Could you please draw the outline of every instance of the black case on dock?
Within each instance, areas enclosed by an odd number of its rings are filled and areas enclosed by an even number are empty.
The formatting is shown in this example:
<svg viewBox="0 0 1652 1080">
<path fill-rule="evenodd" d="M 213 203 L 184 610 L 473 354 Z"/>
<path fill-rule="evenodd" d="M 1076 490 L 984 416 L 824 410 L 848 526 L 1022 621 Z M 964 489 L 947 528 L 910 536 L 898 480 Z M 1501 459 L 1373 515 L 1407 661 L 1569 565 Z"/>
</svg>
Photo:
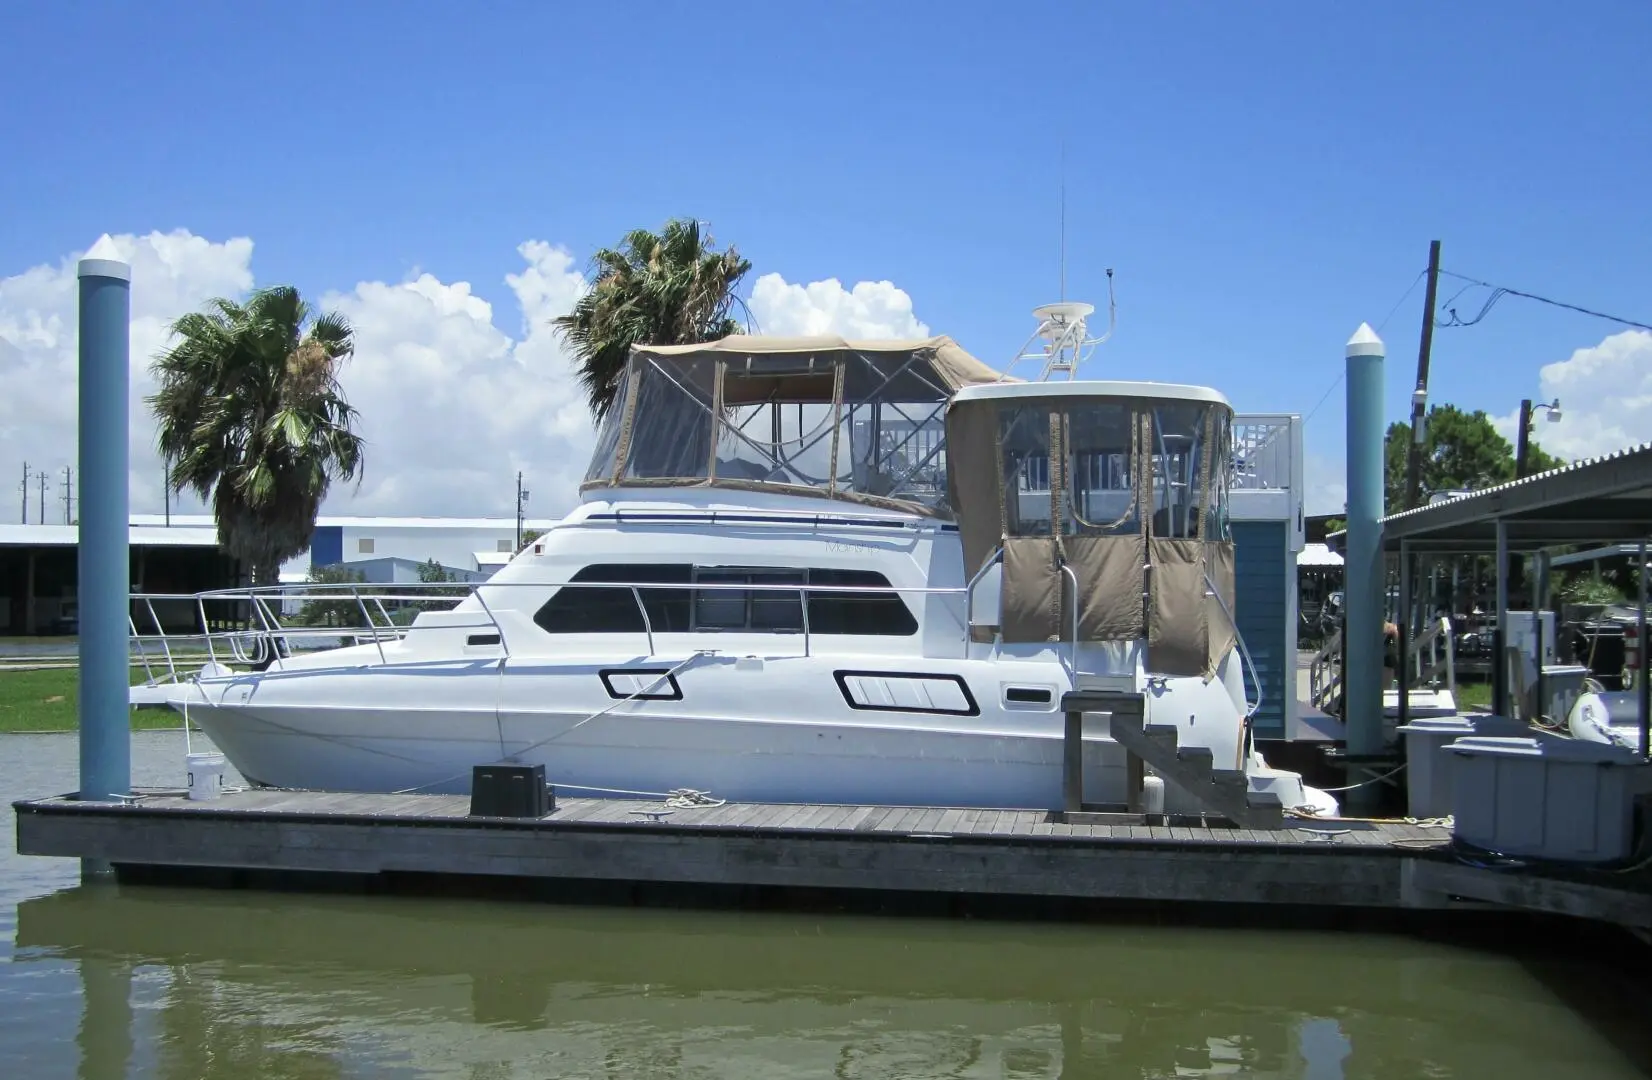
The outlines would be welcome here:
<svg viewBox="0 0 1652 1080">
<path fill-rule="evenodd" d="M 514 762 L 499 762 L 473 767 L 473 776 L 470 815 L 475 816 L 541 818 L 554 810 L 554 798 L 547 788 L 543 763 L 530 765 Z"/>
</svg>

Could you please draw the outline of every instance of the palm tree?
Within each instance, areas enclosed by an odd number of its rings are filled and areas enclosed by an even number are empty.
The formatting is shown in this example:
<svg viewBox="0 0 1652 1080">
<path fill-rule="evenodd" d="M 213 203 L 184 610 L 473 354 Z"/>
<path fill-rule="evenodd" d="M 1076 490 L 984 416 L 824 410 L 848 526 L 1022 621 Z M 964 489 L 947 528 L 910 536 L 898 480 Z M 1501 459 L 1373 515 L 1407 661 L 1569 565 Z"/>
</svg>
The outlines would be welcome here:
<svg viewBox="0 0 1652 1080">
<path fill-rule="evenodd" d="M 580 379 L 596 417 L 602 418 L 611 406 L 632 344 L 685 344 L 713 340 L 742 331 L 741 324 L 729 316 L 733 306 L 741 302 L 733 291 L 752 265 L 732 248 L 718 253 L 696 220 L 672 219 L 657 234 L 641 228 L 627 234 L 616 249 L 600 249 L 592 259 L 593 283 L 568 314 L 553 321 L 577 355 Z"/>
<path fill-rule="evenodd" d="M 363 441 L 351 428 L 357 412 L 346 402 L 337 381 L 338 366 L 354 352 L 353 331 L 345 319 L 334 312 L 315 316 L 294 287 L 281 286 L 256 291 L 243 305 L 220 297 L 209 302 L 208 311 L 181 316 L 170 328 L 177 341 L 151 364 L 160 389 L 148 399 L 158 422 L 158 446 L 168 465 L 171 490 L 193 489 L 203 500 L 211 499 L 222 547 L 251 571 L 254 584 L 275 584 L 282 562 L 302 553 L 309 545 L 319 507 L 333 480 L 356 479 L 363 467 Z"/>
</svg>

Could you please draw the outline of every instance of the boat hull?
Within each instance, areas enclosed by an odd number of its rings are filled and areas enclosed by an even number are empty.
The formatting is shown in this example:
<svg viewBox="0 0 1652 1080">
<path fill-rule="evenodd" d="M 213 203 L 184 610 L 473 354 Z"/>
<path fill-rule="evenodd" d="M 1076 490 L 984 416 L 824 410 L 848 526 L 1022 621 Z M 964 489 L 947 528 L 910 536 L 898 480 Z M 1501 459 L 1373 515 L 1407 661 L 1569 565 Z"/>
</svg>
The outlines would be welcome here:
<svg viewBox="0 0 1652 1080">
<path fill-rule="evenodd" d="M 866 657 L 698 658 L 605 665 L 527 660 L 246 674 L 195 682 L 189 714 L 247 779 L 261 785 L 347 791 L 468 793 L 473 766 L 506 759 L 544 765 L 548 781 L 570 794 L 662 794 L 686 788 L 737 801 L 1053 808 L 1062 806 L 1063 717 L 1057 706 L 1068 685 L 1044 663 L 959 661 L 892 664 Z M 1105 716 L 1088 717 L 1083 757 L 1086 801 L 1125 802 L 1126 751 L 1107 736 Z M 1157 690 L 1153 707 L 1169 715 L 1212 715 L 1233 707 L 1222 680 L 1187 679 Z M 1230 729 L 1206 722 L 1205 741 L 1219 761 L 1237 758 L 1237 719 Z M 1166 809 L 1194 810 L 1173 788 Z M 1012 702 L 1042 691 L 1044 702 Z"/>
</svg>

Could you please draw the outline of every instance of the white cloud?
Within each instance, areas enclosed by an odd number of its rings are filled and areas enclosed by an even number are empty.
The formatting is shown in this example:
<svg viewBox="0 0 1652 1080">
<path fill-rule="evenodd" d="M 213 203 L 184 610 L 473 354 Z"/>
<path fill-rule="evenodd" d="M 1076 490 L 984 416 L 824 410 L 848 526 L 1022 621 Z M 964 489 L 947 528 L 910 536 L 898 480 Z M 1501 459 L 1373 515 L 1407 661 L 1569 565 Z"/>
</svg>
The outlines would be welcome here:
<svg viewBox="0 0 1652 1080">
<path fill-rule="evenodd" d="M 1562 420 L 1551 423 L 1542 412 L 1535 422 L 1531 437 L 1550 453 L 1571 460 L 1608 454 L 1652 440 L 1652 331 L 1630 330 L 1608 336 L 1597 345 L 1576 350 L 1569 359 L 1545 365 L 1540 372 L 1540 401 L 1560 399 Z M 1500 433 L 1514 442 L 1518 424 L 1518 410 L 1493 420 Z"/>
<path fill-rule="evenodd" d="M 914 316 L 911 296 L 888 281 L 861 281 L 846 291 L 837 279 L 822 280 L 803 285 L 786 283 L 780 275 L 772 272 L 756 279 L 749 304 L 757 332 L 770 335 L 793 336 L 832 334 L 851 339 L 920 338 L 931 336 L 929 328 Z"/>
<path fill-rule="evenodd" d="M 362 282 L 349 293 L 322 296 L 322 306 L 340 311 L 356 329 L 356 353 L 340 375 L 347 397 L 361 413 L 360 430 L 367 442 L 367 472 L 359 489 L 340 490 L 327 509 L 362 514 L 513 515 L 515 473 L 522 470 L 535 515 L 556 515 L 572 508 L 592 444 L 592 422 L 568 358 L 549 322 L 569 310 L 585 286 L 569 252 L 535 240 L 518 247 L 526 268 L 506 278 L 520 313 L 516 338 L 495 327 L 493 307 L 464 282 L 444 283 L 428 272 L 404 283 Z"/>
<path fill-rule="evenodd" d="M 3 489 L 14 491 L 25 460 L 33 471 L 48 471 L 46 521 L 63 521 L 63 468 L 76 462 L 77 371 L 76 342 L 77 252 L 54 266 L 40 265 L 0 281 L 0 410 L 0 476 L 13 479 Z M 141 398 L 155 389 L 147 371 L 151 357 L 165 344 L 169 322 L 215 295 L 233 295 L 251 288 L 252 241 L 243 237 L 216 244 L 182 230 L 143 236 L 122 235 L 112 238 L 120 257 L 132 264 L 131 381 L 131 496 L 134 511 L 162 509 L 163 468 L 153 446 L 153 427 Z M 30 485 L 29 520 L 39 520 L 38 484 Z M 191 501 L 183 509 L 199 509 Z"/>
<path fill-rule="evenodd" d="M 360 429 L 368 444 L 362 484 L 336 486 L 324 509 L 337 514 L 513 515 L 515 472 L 523 471 L 535 516 L 563 513 L 574 505 L 594 436 L 587 408 L 551 319 L 570 310 L 586 285 L 569 251 L 538 240 L 518 247 L 521 269 L 504 277 L 514 309 L 497 321 L 495 305 L 465 282 L 446 282 L 426 271 L 399 283 L 364 281 L 345 291 L 315 296 L 318 306 L 342 312 L 356 328 L 357 352 L 340 373 L 343 389 L 361 415 Z M 75 254 L 53 266 L 36 266 L 0 283 L 0 492 L 14 491 L 23 461 L 51 472 L 47 521 L 62 521 L 60 474 L 76 457 Z M 114 238 L 118 252 L 133 265 L 131 498 L 133 512 L 158 512 L 162 506 L 162 465 L 153 448 L 154 425 L 142 398 L 155 389 L 146 369 L 166 343 L 169 323 L 214 296 L 242 296 L 253 287 L 252 240 L 240 237 L 219 243 L 181 231 Z M 839 335 L 864 338 L 928 336 L 930 330 L 913 315 L 911 297 L 887 281 L 861 282 L 846 290 L 836 279 L 796 286 L 771 273 L 758 279 L 749 304 L 761 333 Z M 200 506 L 187 497 L 175 511 L 200 512 Z M 36 496 L 30 495 L 30 521 L 37 518 Z"/>
</svg>

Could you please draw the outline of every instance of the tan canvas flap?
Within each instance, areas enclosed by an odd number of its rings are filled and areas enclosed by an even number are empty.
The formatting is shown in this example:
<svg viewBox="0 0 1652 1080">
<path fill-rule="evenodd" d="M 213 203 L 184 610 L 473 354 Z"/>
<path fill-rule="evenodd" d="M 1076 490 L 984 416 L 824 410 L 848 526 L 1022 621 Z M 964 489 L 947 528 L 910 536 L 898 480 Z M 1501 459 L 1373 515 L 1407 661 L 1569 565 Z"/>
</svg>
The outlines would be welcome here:
<svg viewBox="0 0 1652 1080">
<path fill-rule="evenodd" d="M 945 419 L 946 438 L 948 498 L 960 530 L 966 577 L 971 578 L 997 549 L 1003 530 L 1003 517 L 1000 499 L 1001 474 L 998 447 L 998 402 L 954 402 L 949 407 Z"/>
<path fill-rule="evenodd" d="M 1068 563 L 1077 577 L 1079 588 L 1079 637 L 1085 641 L 1137 640 L 1143 636 L 1144 622 L 1143 586 L 1146 557 L 1146 539 L 1139 534 L 1116 536 L 1079 535 L 1064 538 L 1064 548 Z"/>
<path fill-rule="evenodd" d="M 1010 538 L 1005 541 L 1001 595 L 1002 640 L 1006 643 L 1049 642 L 1062 640 L 1062 597 L 1064 576 L 1058 566 L 1056 542 L 1053 538 Z"/>
<path fill-rule="evenodd" d="M 1208 674 L 1210 650 L 1208 620 L 1206 616 L 1204 545 L 1196 539 L 1149 538 L 1148 549 L 1151 560 L 1147 666 L 1150 673 L 1174 676 L 1204 676 Z"/>
<path fill-rule="evenodd" d="M 1208 601 L 1208 645 L 1207 674 L 1213 674 L 1237 641 L 1237 629 L 1229 613 L 1236 613 L 1236 581 L 1234 545 L 1230 542 L 1208 541 L 1204 544 L 1210 578 L 1216 585 L 1220 602 L 1213 596 Z"/>
</svg>

